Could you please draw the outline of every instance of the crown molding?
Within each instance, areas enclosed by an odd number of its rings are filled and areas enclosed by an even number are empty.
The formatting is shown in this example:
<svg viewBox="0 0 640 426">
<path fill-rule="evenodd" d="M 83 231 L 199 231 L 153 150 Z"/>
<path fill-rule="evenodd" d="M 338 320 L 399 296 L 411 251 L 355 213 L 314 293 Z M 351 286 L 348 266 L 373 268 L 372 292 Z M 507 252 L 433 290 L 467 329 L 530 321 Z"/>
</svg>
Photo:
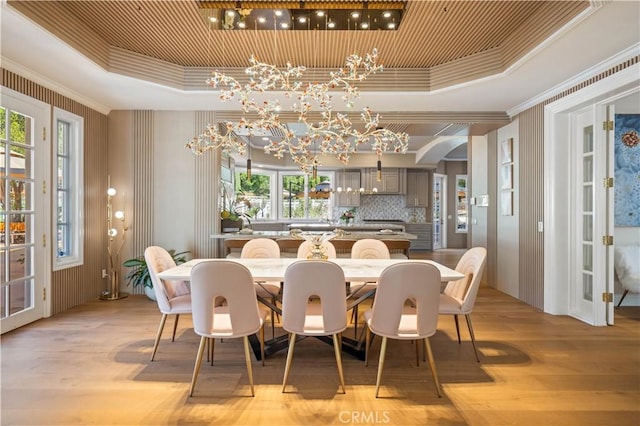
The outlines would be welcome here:
<svg viewBox="0 0 640 426">
<path fill-rule="evenodd" d="M 637 43 L 624 50 L 604 61 L 580 73 L 560 84 L 555 86 L 520 104 L 512 108 L 507 110 L 507 115 L 511 118 L 530 108 L 542 103 L 547 100 L 571 88 L 616 66 L 640 55 L 640 43 Z"/>
<path fill-rule="evenodd" d="M 1 55 L 0 59 L 2 68 L 17 74 L 57 93 L 61 95 L 69 98 L 82 104 L 103 114 L 108 115 L 111 110 L 108 106 L 97 102 L 74 91 L 65 86 L 61 85 L 42 75 L 35 72 Z"/>
</svg>

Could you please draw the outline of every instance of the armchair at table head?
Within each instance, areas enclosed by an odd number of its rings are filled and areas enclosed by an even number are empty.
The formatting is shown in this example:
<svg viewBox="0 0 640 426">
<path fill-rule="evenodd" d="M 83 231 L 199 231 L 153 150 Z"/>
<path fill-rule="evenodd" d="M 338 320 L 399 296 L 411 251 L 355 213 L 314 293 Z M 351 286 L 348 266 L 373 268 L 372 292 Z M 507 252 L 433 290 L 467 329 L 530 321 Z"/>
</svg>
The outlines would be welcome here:
<svg viewBox="0 0 640 426">
<path fill-rule="evenodd" d="M 240 257 L 243 258 L 280 258 L 280 247 L 275 240 L 267 238 L 255 238 L 248 241 L 243 245 Z M 256 282 L 255 287 L 257 295 L 264 299 L 270 299 L 271 303 L 275 306 L 277 302 L 277 297 L 280 291 L 280 282 Z M 271 321 L 272 337 L 275 337 L 275 313 L 271 310 Z"/>
<path fill-rule="evenodd" d="M 191 314 L 191 296 L 189 287 L 186 283 L 166 281 L 166 282 L 159 278 L 158 274 L 163 271 L 176 266 L 176 264 L 170 253 L 162 247 L 156 246 L 151 246 L 146 248 L 144 254 L 159 310 L 162 314 L 161 320 L 158 328 L 151 357 L 151 361 L 153 361 L 158 348 L 163 329 L 168 315 L 175 315 L 175 319 L 172 337 L 172 342 L 174 340 L 180 314 Z"/>
<path fill-rule="evenodd" d="M 371 339 L 371 332 L 383 338 L 380 355 L 376 384 L 376 392 L 374 396 L 378 397 L 379 390 L 386 352 L 387 338 L 403 340 L 416 340 L 416 348 L 419 341 L 423 339 L 436 389 L 437 395 L 441 397 L 441 387 L 438 379 L 435 363 L 428 338 L 435 334 L 438 317 L 438 307 L 441 278 L 439 270 L 435 266 L 420 262 L 411 262 L 389 266 L 385 269 L 380 276 L 377 290 L 372 308 L 364 313 L 367 328 L 365 350 L 365 365 L 368 365 L 368 355 Z M 411 304 L 405 303 L 411 299 Z"/>
<path fill-rule="evenodd" d="M 351 251 L 351 258 L 358 259 L 390 259 L 391 257 L 388 246 L 380 240 L 372 239 L 359 239 L 353 245 Z M 350 296 L 351 298 L 358 297 L 376 289 L 376 283 L 356 282 L 351 282 L 350 287 L 351 291 Z M 359 308 L 357 304 L 353 309 L 354 332 L 357 337 L 358 319 Z"/>
<path fill-rule="evenodd" d="M 359 259 L 390 259 L 390 253 L 386 244 L 380 240 L 372 239 L 365 239 L 357 240 L 353 245 L 351 251 L 351 257 Z"/>
<path fill-rule="evenodd" d="M 455 268 L 456 271 L 465 274 L 465 277 L 459 280 L 449 282 L 440 296 L 439 311 L 440 315 L 453 315 L 455 322 L 458 340 L 460 344 L 460 334 L 458 320 L 458 315 L 464 315 L 467 323 L 475 355 L 477 361 L 480 362 L 470 316 L 475 304 L 486 261 L 486 249 L 482 247 L 475 247 L 465 252 Z"/>
<path fill-rule="evenodd" d="M 332 336 L 339 377 L 343 394 L 345 390 L 340 351 L 340 334 L 346 329 L 347 324 L 345 278 L 343 270 L 337 265 L 329 261 L 307 260 L 300 260 L 293 263 L 286 269 L 284 279 L 282 315 L 283 328 L 290 333 L 288 351 L 283 382 L 284 393 L 291 367 L 296 335 L 313 336 Z M 313 296 L 318 296 L 319 302 L 309 300 Z"/>
<path fill-rule="evenodd" d="M 277 241 L 267 238 L 255 238 L 248 241 L 243 245 L 241 253 L 241 258 L 280 258 L 280 248 L 276 242 Z"/>
<path fill-rule="evenodd" d="M 268 309 L 258 307 L 253 279 L 249 270 L 244 266 L 236 262 L 225 260 L 210 260 L 199 263 L 193 267 L 191 274 L 191 282 L 193 298 L 193 318 L 194 330 L 201 338 L 193 373 L 190 391 L 192 397 L 207 340 L 218 338 L 235 338 L 242 337 L 244 342 L 245 358 L 251 389 L 252 397 L 254 390 L 248 336 L 260 331 L 260 342 L 262 362 L 264 366 L 264 322 L 268 314 Z M 221 297 L 226 303 L 222 304 L 216 303 Z"/>
</svg>

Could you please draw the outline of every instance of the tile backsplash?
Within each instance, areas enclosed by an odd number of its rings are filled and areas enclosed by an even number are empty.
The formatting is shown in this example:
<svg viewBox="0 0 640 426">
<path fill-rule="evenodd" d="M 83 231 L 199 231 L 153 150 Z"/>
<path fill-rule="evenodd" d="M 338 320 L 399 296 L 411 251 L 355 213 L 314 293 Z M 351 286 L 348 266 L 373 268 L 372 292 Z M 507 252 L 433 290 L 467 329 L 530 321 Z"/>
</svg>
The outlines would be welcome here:
<svg viewBox="0 0 640 426">
<path fill-rule="evenodd" d="M 360 195 L 360 207 L 356 207 L 356 222 L 361 222 L 365 219 L 383 220 L 388 219 L 400 220 L 406 222 L 426 222 L 426 208 L 419 208 L 405 207 L 405 195 Z M 334 209 L 334 220 L 337 220 L 344 211 L 349 209 L 341 207 Z"/>
</svg>

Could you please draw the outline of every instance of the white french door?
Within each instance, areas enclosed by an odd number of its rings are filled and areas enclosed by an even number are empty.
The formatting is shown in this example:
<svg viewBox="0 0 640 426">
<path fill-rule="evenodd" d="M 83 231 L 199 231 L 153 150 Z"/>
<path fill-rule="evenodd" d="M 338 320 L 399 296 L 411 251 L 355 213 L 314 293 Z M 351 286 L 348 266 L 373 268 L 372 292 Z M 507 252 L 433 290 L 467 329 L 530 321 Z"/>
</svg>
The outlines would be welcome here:
<svg viewBox="0 0 640 426">
<path fill-rule="evenodd" d="M 433 175 L 432 225 L 432 232 L 433 250 L 440 249 L 446 247 L 446 213 L 446 175 L 438 174 Z"/>
<path fill-rule="evenodd" d="M 49 174 L 49 133 L 50 106 L 2 88 L 0 143 L 0 322 L 2 334 L 48 315 L 48 306 L 45 302 L 45 290 L 49 284 L 45 273 L 47 261 L 45 247 L 47 233 L 45 225 L 49 206 L 46 193 L 46 178 Z"/>
<path fill-rule="evenodd" d="M 573 114 L 572 123 L 573 179 L 573 186 L 571 208 L 573 212 L 571 265 L 570 276 L 570 315 L 594 325 L 605 325 L 613 322 L 613 302 L 607 302 L 606 296 L 612 286 L 612 276 L 611 247 L 607 237 L 613 235 L 612 214 L 613 200 L 609 197 L 610 190 L 605 183 L 605 178 L 612 175 L 611 153 L 612 147 L 612 132 L 608 130 L 607 108 L 601 105 L 595 105 Z"/>
</svg>

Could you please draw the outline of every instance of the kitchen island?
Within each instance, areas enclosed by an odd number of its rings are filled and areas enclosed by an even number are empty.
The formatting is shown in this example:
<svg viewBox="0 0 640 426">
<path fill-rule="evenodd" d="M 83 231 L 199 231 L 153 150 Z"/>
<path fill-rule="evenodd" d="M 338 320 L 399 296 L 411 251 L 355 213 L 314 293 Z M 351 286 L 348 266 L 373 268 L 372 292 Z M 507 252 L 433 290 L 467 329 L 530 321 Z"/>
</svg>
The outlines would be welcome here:
<svg viewBox="0 0 640 426">
<path fill-rule="evenodd" d="M 417 235 L 408 233 L 401 231 L 357 231 L 349 229 L 345 230 L 343 229 L 341 234 L 333 239 L 355 240 L 367 238 L 371 238 L 383 240 L 413 240 L 417 239 Z M 248 232 L 243 230 L 238 232 L 217 234 L 212 234 L 210 238 L 224 240 L 235 239 L 270 238 L 272 239 L 291 238 L 296 238 L 290 231 L 254 231 Z M 331 232 L 335 229 L 340 229 L 335 227 L 326 231 L 302 231 L 306 233 L 321 234 L 327 232 Z"/>
<path fill-rule="evenodd" d="M 339 257 L 350 257 L 351 247 L 356 240 L 370 238 L 381 240 L 389 247 L 392 258 L 409 258 L 410 241 L 417 239 L 416 235 L 403 232 L 390 230 L 376 231 L 356 231 L 337 229 L 337 235 L 330 240 L 335 246 Z M 248 240 L 256 238 L 268 238 L 276 240 L 281 247 L 281 257 L 295 257 L 298 245 L 304 240 L 296 232 L 284 231 L 260 231 L 244 230 L 239 232 L 218 234 L 211 235 L 211 238 L 222 240 L 222 244 L 225 249 L 225 257 L 238 257 L 244 245 Z M 327 232 L 332 232 L 335 228 L 328 231 L 302 231 L 303 234 L 314 234 L 321 235 Z"/>
</svg>

